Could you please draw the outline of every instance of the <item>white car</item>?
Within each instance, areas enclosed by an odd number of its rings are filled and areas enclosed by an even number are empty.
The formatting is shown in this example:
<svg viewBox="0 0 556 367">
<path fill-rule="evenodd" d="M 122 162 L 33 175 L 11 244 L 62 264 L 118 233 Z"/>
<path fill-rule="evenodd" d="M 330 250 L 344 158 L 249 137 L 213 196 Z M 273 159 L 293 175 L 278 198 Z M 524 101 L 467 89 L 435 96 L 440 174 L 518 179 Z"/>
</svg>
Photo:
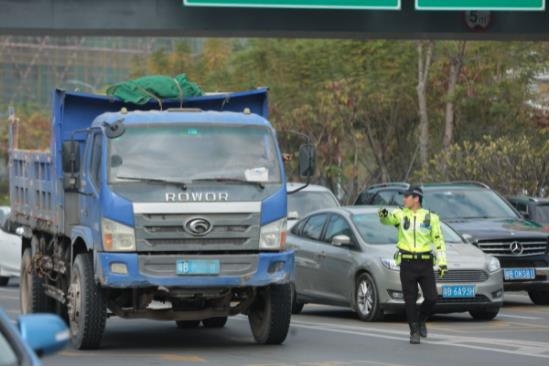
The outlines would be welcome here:
<svg viewBox="0 0 556 367">
<path fill-rule="evenodd" d="M 20 275 L 21 241 L 21 237 L 17 235 L 9 233 L 5 230 L 7 222 L 10 212 L 10 207 L 0 207 L 0 286 L 6 286 L 10 277 L 19 277 Z"/>
<path fill-rule="evenodd" d="M 307 214 L 317 210 L 341 207 L 340 204 L 334 194 L 326 187 L 318 185 L 310 185 L 297 192 L 288 195 L 288 224 L 287 222 L 288 231 L 300 219 L 306 216 Z M 302 183 L 287 183 L 287 191 L 291 192 L 306 185 Z"/>
</svg>

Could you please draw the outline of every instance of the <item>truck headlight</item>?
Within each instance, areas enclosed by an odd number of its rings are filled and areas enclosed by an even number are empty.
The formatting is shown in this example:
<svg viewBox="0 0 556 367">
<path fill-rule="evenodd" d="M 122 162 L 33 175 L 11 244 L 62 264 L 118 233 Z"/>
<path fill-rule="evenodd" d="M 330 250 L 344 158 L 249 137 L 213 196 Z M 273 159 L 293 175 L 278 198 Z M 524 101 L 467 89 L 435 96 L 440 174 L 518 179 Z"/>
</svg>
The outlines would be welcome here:
<svg viewBox="0 0 556 367">
<path fill-rule="evenodd" d="M 395 271 L 400 271 L 400 267 L 396 264 L 395 260 L 390 258 L 381 258 L 382 263 L 387 269 Z"/>
<path fill-rule="evenodd" d="M 286 217 L 281 219 L 262 226 L 261 226 L 259 246 L 260 250 L 283 250 L 285 249 L 287 230 L 287 221 Z"/>
<path fill-rule="evenodd" d="M 134 230 L 132 227 L 128 226 L 106 218 L 102 218 L 102 231 L 103 247 L 105 251 L 135 251 L 136 249 Z"/>
<path fill-rule="evenodd" d="M 494 257 L 490 257 L 489 261 L 488 259 L 488 263 L 487 267 L 489 272 L 492 273 L 500 269 L 501 267 L 500 263 L 498 259 Z"/>
</svg>

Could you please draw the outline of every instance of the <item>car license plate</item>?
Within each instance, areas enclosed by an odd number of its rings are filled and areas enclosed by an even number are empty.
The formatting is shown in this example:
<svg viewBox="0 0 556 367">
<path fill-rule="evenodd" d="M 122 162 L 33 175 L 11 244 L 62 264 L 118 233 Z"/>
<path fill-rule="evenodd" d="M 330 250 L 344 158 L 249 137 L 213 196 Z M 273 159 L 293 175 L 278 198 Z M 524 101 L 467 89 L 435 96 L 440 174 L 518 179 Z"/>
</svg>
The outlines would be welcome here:
<svg viewBox="0 0 556 367">
<path fill-rule="evenodd" d="M 442 298 L 471 298 L 475 297 L 476 287 L 473 285 L 443 285 L 442 288 Z"/>
<path fill-rule="evenodd" d="M 535 279 L 536 276 L 534 268 L 505 268 L 504 271 L 504 280 L 526 280 Z"/>
<path fill-rule="evenodd" d="M 176 260 L 176 275 L 197 275 L 201 274 L 203 275 L 218 274 L 220 271 L 220 260 L 212 260 L 197 259 L 193 260 Z"/>
</svg>

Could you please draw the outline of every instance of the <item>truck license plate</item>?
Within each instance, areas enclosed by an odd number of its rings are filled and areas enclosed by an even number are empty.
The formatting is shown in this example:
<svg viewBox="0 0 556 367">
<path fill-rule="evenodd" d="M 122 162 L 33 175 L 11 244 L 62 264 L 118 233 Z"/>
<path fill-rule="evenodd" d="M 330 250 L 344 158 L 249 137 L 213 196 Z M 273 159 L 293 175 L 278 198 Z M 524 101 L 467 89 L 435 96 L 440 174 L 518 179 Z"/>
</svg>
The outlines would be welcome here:
<svg viewBox="0 0 556 367">
<path fill-rule="evenodd" d="M 535 279 L 536 276 L 534 268 L 505 268 L 504 271 L 504 280 L 522 280 Z"/>
<path fill-rule="evenodd" d="M 473 285 L 446 285 L 442 287 L 442 298 L 471 298 L 475 297 L 476 287 Z"/>
<path fill-rule="evenodd" d="M 176 260 L 176 275 L 203 275 L 218 274 L 220 271 L 220 260 L 212 260 L 197 259 L 193 260 Z"/>
</svg>

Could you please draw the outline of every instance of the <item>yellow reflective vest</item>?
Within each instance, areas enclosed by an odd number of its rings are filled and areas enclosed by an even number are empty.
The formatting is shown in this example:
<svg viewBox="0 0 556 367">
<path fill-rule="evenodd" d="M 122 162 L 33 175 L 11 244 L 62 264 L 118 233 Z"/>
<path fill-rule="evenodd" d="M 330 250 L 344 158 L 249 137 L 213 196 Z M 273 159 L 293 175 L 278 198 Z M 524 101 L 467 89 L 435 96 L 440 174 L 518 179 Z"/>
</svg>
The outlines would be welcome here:
<svg viewBox="0 0 556 367">
<path fill-rule="evenodd" d="M 398 240 L 397 247 L 402 251 L 414 253 L 435 252 L 436 263 L 439 265 L 447 265 L 445 241 L 441 229 L 439 216 L 429 210 L 421 208 L 414 212 L 413 210 L 406 208 L 402 209 L 397 209 L 388 212 L 387 216 L 381 216 L 379 211 L 380 222 L 383 224 L 395 225 L 398 229 Z"/>
</svg>

